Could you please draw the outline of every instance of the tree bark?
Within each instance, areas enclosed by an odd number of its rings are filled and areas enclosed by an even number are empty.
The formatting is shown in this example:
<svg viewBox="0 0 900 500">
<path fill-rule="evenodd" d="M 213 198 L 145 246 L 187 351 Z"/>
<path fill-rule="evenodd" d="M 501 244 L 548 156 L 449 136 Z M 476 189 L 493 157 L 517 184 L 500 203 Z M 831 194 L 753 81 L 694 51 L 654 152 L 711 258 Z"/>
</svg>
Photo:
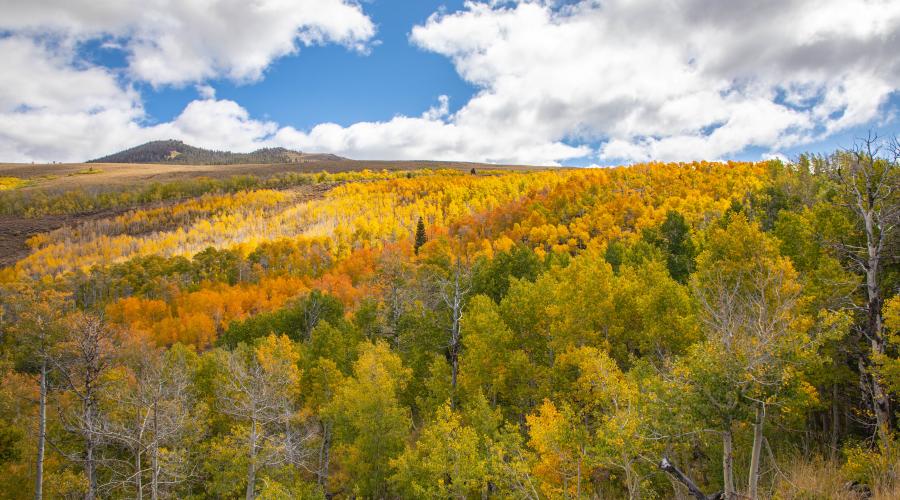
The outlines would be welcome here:
<svg viewBox="0 0 900 500">
<path fill-rule="evenodd" d="M 462 281 L 462 267 L 459 258 L 457 258 L 453 281 L 450 286 L 451 290 L 442 290 L 442 298 L 450 310 L 451 315 L 450 336 L 448 343 L 448 357 L 451 367 L 451 391 L 450 400 L 451 408 L 455 408 L 456 402 L 456 392 L 459 368 L 459 357 L 461 349 L 461 322 L 465 297 L 469 290 Z"/>
<path fill-rule="evenodd" d="M 733 466 L 733 435 L 730 421 L 722 434 L 723 440 L 723 478 L 724 498 L 728 500 L 734 500 L 736 497 L 736 491 L 734 483 Z"/>
<path fill-rule="evenodd" d="M 320 448 L 318 483 L 327 496 L 328 488 L 328 483 L 330 463 L 331 431 L 331 425 L 323 421 L 321 424 L 322 434 L 322 444 Z"/>
<path fill-rule="evenodd" d="M 623 466 L 625 473 L 628 492 L 629 496 L 629 500 L 640 500 L 641 498 L 640 479 L 631 462 L 625 457 L 623 457 Z"/>
<path fill-rule="evenodd" d="M 830 454 L 833 461 L 837 459 L 837 455 L 839 442 L 839 425 L 840 415 L 838 403 L 838 398 L 839 394 L 838 390 L 838 386 L 835 381 L 832 386 L 832 396 L 831 435 L 831 449 Z"/>
<path fill-rule="evenodd" d="M 94 500 L 96 497 L 97 483 L 96 478 L 94 458 L 94 444 L 91 438 L 87 440 L 86 447 L 85 461 L 84 465 L 85 473 L 88 479 L 88 490 L 85 496 L 85 500 Z"/>
<path fill-rule="evenodd" d="M 882 306 L 883 301 L 879 281 L 879 275 L 881 259 L 880 250 L 883 235 L 877 233 L 875 227 L 874 214 L 870 211 L 865 214 L 864 219 L 866 229 L 868 258 L 866 267 L 867 315 L 867 335 L 870 340 L 872 354 L 876 356 L 883 355 L 886 347 L 883 329 Z M 890 439 L 891 419 L 890 398 L 875 375 L 871 375 L 873 402 L 879 436 L 886 447 Z"/>
<path fill-rule="evenodd" d="M 44 463 L 46 432 L 46 414 L 47 392 L 47 362 L 45 357 L 41 363 L 39 406 L 39 421 L 38 438 L 36 462 L 35 495 L 35 500 L 42 500 L 42 495 L 43 469 Z"/>
<path fill-rule="evenodd" d="M 872 408 L 876 419 L 877 433 L 884 447 L 890 446 L 892 416 L 890 396 L 872 370 L 872 359 L 884 354 L 887 342 L 884 336 L 882 311 L 883 299 L 880 279 L 885 256 L 891 257 L 895 251 L 892 244 L 894 235 L 900 225 L 900 211 L 897 206 L 896 195 L 899 189 L 897 172 L 900 167 L 900 144 L 895 140 L 889 148 L 894 158 L 878 157 L 881 146 L 877 136 L 871 134 L 866 138 L 861 139 L 845 160 L 837 159 L 835 180 L 844 191 L 843 204 L 854 213 L 863 227 L 866 247 L 862 249 L 842 242 L 837 244 L 864 271 L 866 296 L 866 322 L 860 329 L 870 343 L 870 357 L 859 361 L 865 376 L 862 389 L 872 397 Z"/>
<path fill-rule="evenodd" d="M 576 489 L 576 498 L 581 498 L 581 484 L 582 478 L 581 480 L 582 470 L 582 463 L 581 456 L 579 456 L 577 463 L 576 482 L 577 480 Z"/>
<path fill-rule="evenodd" d="M 251 427 L 249 439 L 249 456 L 247 474 L 246 500 L 253 500 L 255 497 L 255 488 L 256 466 L 255 462 L 256 458 L 256 421 L 251 421 Z"/>
<path fill-rule="evenodd" d="M 151 500 L 158 500 L 159 466 L 159 433 L 158 410 L 158 401 L 154 400 L 152 408 L 153 414 L 153 437 L 151 455 Z"/>
<path fill-rule="evenodd" d="M 95 458 L 94 459 L 95 444 L 94 425 L 95 427 L 93 401 L 93 389 L 90 384 L 86 384 L 85 395 L 83 419 L 85 447 L 85 457 L 84 464 L 85 474 L 88 480 L 88 491 L 85 496 L 86 500 L 92 500 L 96 498 L 97 484 Z"/>
<path fill-rule="evenodd" d="M 137 498 L 143 500 L 142 468 L 142 452 L 140 448 L 140 443 L 136 444 L 137 449 L 135 453 L 135 485 Z"/>
<path fill-rule="evenodd" d="M 753 443 L 749 475 L 748 494 L 751 500 L 758 500 L 758 486 L 761 455 L 763 439 L 763 431 L 765 416 L 765 408 L 763 404 L 759 403 L 756 409 L 756 418 L 753 427 Z"/>
</svg>

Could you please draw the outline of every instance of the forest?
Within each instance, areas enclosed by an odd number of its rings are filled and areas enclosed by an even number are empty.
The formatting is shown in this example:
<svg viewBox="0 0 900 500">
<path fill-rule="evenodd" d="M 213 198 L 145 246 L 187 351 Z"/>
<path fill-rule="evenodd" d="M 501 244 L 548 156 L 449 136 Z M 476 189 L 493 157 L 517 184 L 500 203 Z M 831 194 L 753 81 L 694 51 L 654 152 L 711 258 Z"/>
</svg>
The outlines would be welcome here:
<svg viewBox="0 0 900 500">
<path fill-rule="evenodd" d="M 114 193 L 44 193 L 11 189 L 0 193 L 0 212 L 33 216 L 115 207 L 128 209 L 110 218 L 76 223 L 30 238 L 28 255 L 0 273 L 0 498 L 179 499 L 383 498 L 900 499 L 900 294 L 900 145 L 871 138 L 829 155 L 802 155 L 792 161 L 649 163 L 613 168 L 532 170 L 425 170 L 197 180 L 177 185 L 134 186 Z M 298 186 L 326 185 L 321 197 L 299 196 Z"/>
</svg>

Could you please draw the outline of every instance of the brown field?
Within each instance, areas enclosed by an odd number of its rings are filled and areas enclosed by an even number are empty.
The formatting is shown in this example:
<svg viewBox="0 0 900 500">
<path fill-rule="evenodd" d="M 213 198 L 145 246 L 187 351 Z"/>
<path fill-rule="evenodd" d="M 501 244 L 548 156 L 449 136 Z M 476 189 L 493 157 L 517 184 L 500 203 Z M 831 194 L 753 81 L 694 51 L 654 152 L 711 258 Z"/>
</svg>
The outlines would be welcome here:
<svg viewBox="0 0 900 500">
<path fill-rule="evenodd" d="M 131 164 L 81 163 L 53 164 L 30 164 L 0 163 L 0 177 L 8 176 L 34 180 L 33 186 L 21 188 L 26 190 L 38 188 L 56 191 L 72 189 L 112 188 L 151 182 L 163 182 L 202 177 L 225 178 L 237 175 L 251 175 L 266 177 L 288 172 L 305 173 L 359 171 L 365 169 L 378 171 L 382 170 L 451 169 L 468 171 L 472 168 L 483 169 L 535 170 L 547 167 L 514 166 L 464 162 L 353 160 L 324 161 L 299 163 L 265 164 L 207 165 Z M 94 173 L 82 173 L 91 168 L 100 172 Z"/>
</svg>

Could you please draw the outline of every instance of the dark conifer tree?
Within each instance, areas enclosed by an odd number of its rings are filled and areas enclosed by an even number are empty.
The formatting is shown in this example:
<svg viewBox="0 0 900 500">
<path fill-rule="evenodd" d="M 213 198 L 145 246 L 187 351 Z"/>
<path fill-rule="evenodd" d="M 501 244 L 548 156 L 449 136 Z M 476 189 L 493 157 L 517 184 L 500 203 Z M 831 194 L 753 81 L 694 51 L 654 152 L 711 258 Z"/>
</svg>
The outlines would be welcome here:
<svg viewBox="0 0 900 500">
<path fill-rule="evenodd" d="M 419 248 L 427 242 L 427 237 L 425 229 L 425 225 L 422 217 L 419 216 L 416 229 L 414 250 L 417 256 Z"/>
</svg>

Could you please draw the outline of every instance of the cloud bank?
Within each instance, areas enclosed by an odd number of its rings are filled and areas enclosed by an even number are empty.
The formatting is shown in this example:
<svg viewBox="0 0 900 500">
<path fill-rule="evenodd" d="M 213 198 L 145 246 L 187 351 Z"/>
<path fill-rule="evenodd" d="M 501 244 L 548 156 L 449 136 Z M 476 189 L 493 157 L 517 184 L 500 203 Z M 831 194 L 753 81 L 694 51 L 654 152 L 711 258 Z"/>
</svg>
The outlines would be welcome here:
<svg viewBox="0 0 900 500">
<path fill-rule="evenodd" d="M 152 139 L 175 137 L 200 146 L 241 151 L 275 145 L 340 154 L 356 158 L 445 159 L 551 164 L 581 157 L 600 162 L 618 161 L 716 159 L 757 147 L 774 154 L 785 148 L 816 141 L 843 130 L 885 119 L 887 101 L 900 87 L 900 2 L 884 0 L 792 0 L 745 2 L 737 0 L 530 2 L 469 2 L 458 12 L 438 12 L 409 32 L 411 45 L 449 58 L 459 75 L 478 90 L 453 113 L 445 96 L 435 96 L 435 105 L 418 116 L 400 116 L 343 126 L 325 122 L 305 131 L 252 117 L 238 102 L 218 99 L 207 81 L 220 77 L 243 83 L 260 80 L 272 63 L 309 45 L 331 43 L 359 51 L 376 50 L 374 22 L 351 0 L 172 1 L 168 0 L 101 2 L 50 0 L 0 0 L 0 30 L 9 34 L 0 40 L 0 64 L 13 70 L 0 74 L 0 158 L 7 160 L 82 160 Z M 134 85 L 137 81 L 156 86 L 195 84 L 199 94 L 173 121 L 150 125 Z M 91 40 L 114 45 L 125 54 L 126 67 L 120 71 L 90 64 L 79 57 L 79 44 Z"/>
</svg>

